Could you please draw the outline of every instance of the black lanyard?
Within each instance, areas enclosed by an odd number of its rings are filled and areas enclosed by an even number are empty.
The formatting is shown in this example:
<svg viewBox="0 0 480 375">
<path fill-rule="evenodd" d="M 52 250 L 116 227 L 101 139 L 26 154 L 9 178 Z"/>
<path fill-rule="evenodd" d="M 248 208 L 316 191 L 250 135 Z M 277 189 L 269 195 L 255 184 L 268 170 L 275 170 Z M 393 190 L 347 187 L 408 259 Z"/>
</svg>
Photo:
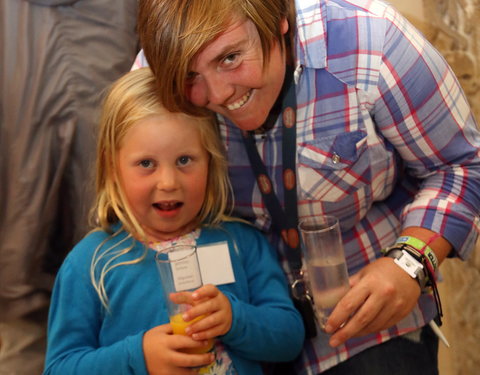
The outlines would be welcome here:
<svg viewBox="0 0 480 375">
<path fill-rule="evenodd" d="M 307 337 L 314 337 L 316 333 L 315 321 L 310 297 L 307 292 L 303 279 L 301 249 L 298 230 L 298 216 L 296 182 L 296 100 L 295 85 L 293 81 L 293 70 L 287 66 L 282 92 L 282 178 L 284 190 L 284 203 L 285 209 L 283 209 L 273 187 L 274 186 L 256 147 L 254 132 L 244 132 L 244 143 L 252 169 L 256 177 L 258 185 L 274 226 L 280 233 L 283 240 L 287 246 L 286 257 L 293 275 L 294 280 L 291 286 L 295 305 L 302 315 L 307 333 Z"/>
<path fill-rule="evenodd" d="M 288 250 L 285 255 L 293 271 L 299 271 L 301 268 L 301 250 L 297 226 L 298 222 L 296 180 L 296 123 L 295 119 L 296 111 L 296 103 L 295 86 L 293 82 L 293 75 L 287 70 L 284 84 L 282 90 L 283 94 L 282 103 L 282 167 L 283 173 L 282 177 L 284 190 L 284 199 L 285 209 L 283 209 L 279 200 L 273 188 L 273 184 L 269 176 L 265 166 L 259 154 L 255 144 L 254 132 L 244 132 L 244 143 L 249 159 L 252 168 L 257 180 L 258 185 L 268 210 L 271 216 L 273 224 L 280 233 L 283 240 L 286 243 Z"/>
</svg>

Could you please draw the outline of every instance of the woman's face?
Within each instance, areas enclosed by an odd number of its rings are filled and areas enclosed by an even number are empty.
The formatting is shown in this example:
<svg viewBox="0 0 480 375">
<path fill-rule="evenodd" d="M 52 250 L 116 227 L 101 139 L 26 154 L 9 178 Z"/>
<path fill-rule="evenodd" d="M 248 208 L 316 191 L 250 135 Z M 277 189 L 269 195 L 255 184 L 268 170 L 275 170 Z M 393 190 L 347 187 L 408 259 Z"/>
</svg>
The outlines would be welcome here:
<svg viewBox="0 0 480 375">
<path fill-rule="evenodd" d="M 251 20 L 243 20 L 230 23 L 229 27 L 195 56 L 192 62 L 186 89 L 187 98 L 196 106 L 207 108 L 228 118 L 242 130 L 253 130 L 259 128 L 266 119 L 280 92 L 283 83 L 285 70 L 285 52 L 278 41 L 272 46 L 269 62 L 264 67 L 260 37 L 256 28 Z M 288 24 L 285 19 L 280 26 L 284 35 L 288 29 Z"/>
</svg>

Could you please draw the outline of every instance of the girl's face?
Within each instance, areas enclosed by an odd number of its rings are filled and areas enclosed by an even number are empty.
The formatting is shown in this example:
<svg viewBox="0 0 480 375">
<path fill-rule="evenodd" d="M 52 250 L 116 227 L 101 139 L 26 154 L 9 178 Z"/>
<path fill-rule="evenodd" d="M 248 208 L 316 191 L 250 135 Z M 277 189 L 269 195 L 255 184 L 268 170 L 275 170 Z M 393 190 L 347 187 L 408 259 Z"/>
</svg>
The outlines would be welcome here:
<svg viewBox="0 0 480 375">
<path fill-rule="evenodd" d="M 155 241 L 168 240 L 187 233 L 194 229 L 195 219 L 201 208 L 206 194 L 209 156 L 201 142 L 197 124 L 193 124 L 191 119 L 177 113 L 167 113 L 167 114 L 148 117 L 137 122 L 128 131 L 118 152 L 118 162 L 120 182 L 133 214 L 145 231 L 150 240 Z"/>
</svg>

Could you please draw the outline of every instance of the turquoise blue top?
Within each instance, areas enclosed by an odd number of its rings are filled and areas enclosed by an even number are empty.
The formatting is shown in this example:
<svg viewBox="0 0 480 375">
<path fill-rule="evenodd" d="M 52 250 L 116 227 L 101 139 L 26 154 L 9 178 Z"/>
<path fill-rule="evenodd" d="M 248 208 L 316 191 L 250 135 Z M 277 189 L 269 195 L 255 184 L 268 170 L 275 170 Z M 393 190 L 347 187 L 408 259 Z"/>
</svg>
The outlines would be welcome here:
<svg viewBox="0 0 480 375">
<path fill-rule="evenodd" d="M 102 241 L 107 241 L 103 250 L 128 237 L 126 231 L 113 238 L 101 230 L 88 235 L 73 249 L 64 262 L 57 276 L 50 309 L 46 363 L 44 374 L 79 374 L 83 375 L 110 374 L 147 374 L 142 347 L 142 335 L 152 327 L 168 323 L 167 311 L 154 258 L 155 250 L 148 249 L 144 260 L 137 264 L 116 267 L 106 275 L 105 282 L 111 313 L 105 311 L 90 280 L 90 266 L 94 251 Z M 301 318 L 290 300 L 286 281 L 275 254 L 261 233 L 252 227 L 239 223 L 224 223 L 220 229 L 202 229 L 197 245 L 228 241 L 235 278 L 234 283 L 219 286 L 220 290 L 230 299 L 233 313 L 233 323 L 230 331 L 220 338 L 228 352 L 238 373 L 248 375 L 262 374 L 260 362 L 290 361 L 300 353 L 304 338 L 304 330 Z M 139 258 L 145 252 L 143 244 L 129 237 L 122 246 L 134 245 L 133 249 L 113 263 Z"/>
</svg>

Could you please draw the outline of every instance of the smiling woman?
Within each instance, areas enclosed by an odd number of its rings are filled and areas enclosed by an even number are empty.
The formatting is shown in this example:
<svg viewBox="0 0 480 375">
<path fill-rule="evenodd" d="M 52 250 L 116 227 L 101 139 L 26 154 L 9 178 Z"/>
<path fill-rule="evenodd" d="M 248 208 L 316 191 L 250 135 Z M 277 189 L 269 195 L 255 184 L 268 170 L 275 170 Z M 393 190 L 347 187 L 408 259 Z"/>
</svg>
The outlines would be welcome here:
<svg viewBox="0 0 480 375">
<path fill-rule="evenodd" d="M 165 6 L 168 0 L 140 0 L 138 27 L 144 54 L 156 77 L 160 95 L 170 107 L 194 113 L 215 112 L 227 154 L 230 178 L 234 192 L 236 214 L 251 221 L 266 233 L 281 257 L 286 274 L 293 285 L 301 276 L 291 254 L 298 254 L 289 238 L 297 226 L 288 222 L 317 215 L 333 215 L 339 219 L 350 276 L 350 290 L 337 304 L 326 325 L 326 330 L 307 340 L 302 355 L 291 368 L 281 369 L 291 373 L 336 374 L 355 373 L 412 375 L 437 372 L 437 338 L 430 328 L 432 320 L 441 318 L 442 311 L 430 292 L 435 289 L 435 267 L 449 256 L 467 259 L 471 254 L 480 229 L 478 215 L 480 208 L 480 133 L 463 91 L 446 61 L 418 31 L 388 3 L 382 0 L 319 0 L 305 1 L 283 0 L 182 0 L 174 13 Z M 393 258 L 404 253 L 381 250 L 402 247 L 402 240 L 417 244 L 410 252 L 418 254 L 418 273 L 410 274 Z M 420 267 L 421 262 L 430 260 L 425 254 L 436 255 L 434 265 Z M 395 361 L 387 354 L 395 351 Z M 444 8 L 447 2 L 435 2 Z M 269 188 L 261 190 L 266 180 Z"/>
</svg>

